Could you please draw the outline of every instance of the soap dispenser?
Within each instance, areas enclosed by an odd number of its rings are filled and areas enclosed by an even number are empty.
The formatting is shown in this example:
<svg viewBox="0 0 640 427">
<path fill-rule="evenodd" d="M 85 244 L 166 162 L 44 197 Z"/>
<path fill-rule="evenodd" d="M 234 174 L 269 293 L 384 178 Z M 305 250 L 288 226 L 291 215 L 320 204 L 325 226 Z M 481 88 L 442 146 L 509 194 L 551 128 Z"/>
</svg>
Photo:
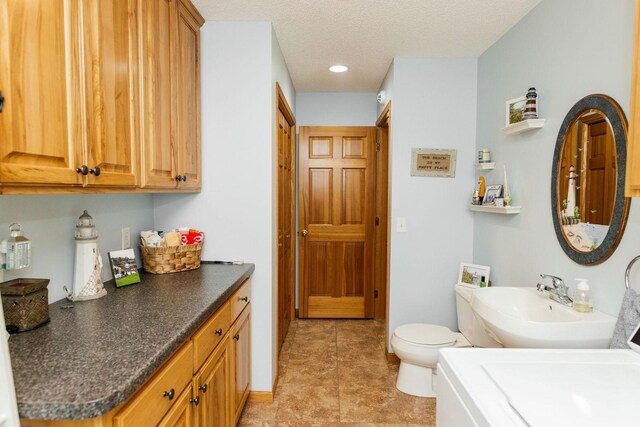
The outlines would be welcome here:
<svg viewBox="0 0 640 427">
<path fill-rule="evenodd" d="M 581 312 L 591 312 L 593 309 L 593 305 L 592 303 L 590 289 L 586 279 L 575 278 L 578 282 L 575 297 L 573 301 L 573 307 L 576 311 Z"/>
</svg>

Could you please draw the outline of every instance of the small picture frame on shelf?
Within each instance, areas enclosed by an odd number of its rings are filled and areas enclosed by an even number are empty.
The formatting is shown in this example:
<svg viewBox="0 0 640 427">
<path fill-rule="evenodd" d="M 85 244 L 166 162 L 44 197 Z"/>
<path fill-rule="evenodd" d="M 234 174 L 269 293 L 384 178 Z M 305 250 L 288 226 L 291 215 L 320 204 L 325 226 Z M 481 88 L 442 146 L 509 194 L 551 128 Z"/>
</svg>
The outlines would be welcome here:
<svg viewBox="0 0 640 427">
<path fill-rule="evenodd" d="M 495 206 L 495 199 L 501 197 L 502 188 L 502 184 L 496 185 L 488 185 L 486 188 L 486 192 L 482 204 L 484 206 Z"/>
<path fill-rule="evenodd" d="M 468 263 L 463 262 L 460 266 L 459 276 L 458 280 L 458 284 L 472 285 L 479 287 L 483 276 L 485 278 L 484 282 L 488 284 L 489 283 L 490 267 L 488 266 L 479 265 Z"/>
<path fill-rule="evenodd" d="M 127 250 L 112 251 L 108 253 L 111 269 L 114 279 L 116 288 L 117 288 L 140 282 L 140 275 L 137 268 L 137 263 L 133 249 L 125 249 Z"/>
<path fill-rule="evenodd" d="M 507 127 L 516 123 L 520 122 L 524 120 L 524 114 L 527 97 L 525 96 L 520 96 L 506 101 L 506 107 L 505 126 Z"/>
<path fill-rule="evenodd" d="M 496 197 L 494 200 L 494 205 L 497 207 L 503 207 L 505 206 L 504 202 L 504 198 L 502 197 Z"/>
</svg>

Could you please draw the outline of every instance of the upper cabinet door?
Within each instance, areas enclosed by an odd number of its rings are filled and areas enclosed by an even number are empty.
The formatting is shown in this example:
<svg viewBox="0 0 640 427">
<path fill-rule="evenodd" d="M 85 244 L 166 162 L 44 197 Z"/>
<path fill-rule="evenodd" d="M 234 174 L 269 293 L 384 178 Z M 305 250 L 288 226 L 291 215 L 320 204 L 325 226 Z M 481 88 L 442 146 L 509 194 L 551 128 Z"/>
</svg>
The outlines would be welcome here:
<svg viewBox="0 0 640 427">
<path fill-rule="evenodd" d="M 32 0 L 28 1 L 0 0 L 0 90 L 5 99 L 0 118 L 0 182 L 22 184 L 81 184 L 83 176 L 75 171 L 82 163 L 81 94 L 79 81 L 78 26 L 78 0 Z"/>
<path fill-rule="evenodd" d="M 86 163 L 93 173 L 87 175 L 88 185 L 129 186 L 136 186 L 137 132 L 138 96 L 134 96 L 138 89 L 137 58 L 136 0 L 84 0 L 82 4 L 84 59 L 86 126 Z M 94 175 L 97 167 L 100 171 L 99 176 Z"/>
<path fill-rule="evenodd" d="M 182 178 L 179 182 L 179 188 L 200 188 L 201 184 L 200 135 L 200 66 L 199 62 L 200 28 L 203 24 L 203 20 L 190 4 L 186 4 L 180 1 L 178 16 L 178 52 L 179 56 L 178 79 L 178 143 L 177 147 L 178 171 Z"/>
<path fill-rule="evenodd" d="M 141 121 L 142 159 L 141 187 L 175 188 L 177 184 L 176 178 L 177 160 L 175 156 L 175 147 L 177 135 L 177 124 L 176 109 L 177 91 L 176 76 L 178 63 L 176 54 L 177 34 L 177 0 L 139 0 L 140 14 L 140 43 L 142 51 L 140 55 L 140 72 L 142 77 L 143 93 L 141 110 L 144 114 Z"/>
</svg>

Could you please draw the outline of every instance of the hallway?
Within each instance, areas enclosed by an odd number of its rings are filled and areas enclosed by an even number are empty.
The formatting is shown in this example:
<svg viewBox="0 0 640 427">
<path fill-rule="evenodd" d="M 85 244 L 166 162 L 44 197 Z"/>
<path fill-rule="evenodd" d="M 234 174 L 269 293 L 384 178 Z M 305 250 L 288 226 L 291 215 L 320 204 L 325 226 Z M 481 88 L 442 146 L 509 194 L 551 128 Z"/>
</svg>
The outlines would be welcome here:
<svg viewBox="0 0 640 427">
<path fill-rule="evenodd" d="M 239 426 L 332 426 L 351 425 L 364 426 L 383 425 L 406 426 L 435 426 L 435 399 L 413 397 L 400 392 L 394 387 L 399 364 L 387 362 L 384 356 L 384 323 L 377 320 L 297 320 L 292 322 L 281 352 L 279 370 L 279 383 L 273 403 L 248 403 L 239 422 Z"/>
</svg>

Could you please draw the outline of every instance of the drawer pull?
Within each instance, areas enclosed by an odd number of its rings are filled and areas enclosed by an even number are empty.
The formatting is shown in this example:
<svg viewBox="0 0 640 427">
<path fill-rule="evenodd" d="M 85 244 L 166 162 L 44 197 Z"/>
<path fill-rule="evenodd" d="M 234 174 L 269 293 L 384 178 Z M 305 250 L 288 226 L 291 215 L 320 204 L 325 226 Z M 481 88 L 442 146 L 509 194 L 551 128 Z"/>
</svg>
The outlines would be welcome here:
<svg viewBox="0 0 640 427">
<path fill-rule="evenodd" d="M 241 301 L 248 302 L 248 296 L 244 296 L 246 297 L 239 297 L 237 298 Z"/>
<path fill-rule="evenodd" d="M 235 334 L 237 335 L 233 336 L 233 340 L 238 341 L 240 338 L 239 334 Z"/>
<path fill-rule="evenodd" d="M 197 388 L 204 393 L 206 393 L 208 389 L 208 385 L 206 383 L 202 385 Z"/>
<path fill-rule="evenodd" d="M 221 336 L 223 331 L 220 327 L 219 329 L 218 329 L 213 333 L 216 335 Z"/>
<path fill-rule="evenodd" d="M 195 404 L 193 405 L 198 406 L 200 402 L 200 400 L 199 396 L 197 396 L 193 399 L 190 399 L 190 403 Z"/>
<path fill-rule="evenodd" d="M 163 397 L 167 397 L 170 401 L 171 400 L 174 398 L 175 394 L 175 390 L 173 388 L 169 390 L 171 391 L 164 391 L 163 396 Z"/>
</svg>

